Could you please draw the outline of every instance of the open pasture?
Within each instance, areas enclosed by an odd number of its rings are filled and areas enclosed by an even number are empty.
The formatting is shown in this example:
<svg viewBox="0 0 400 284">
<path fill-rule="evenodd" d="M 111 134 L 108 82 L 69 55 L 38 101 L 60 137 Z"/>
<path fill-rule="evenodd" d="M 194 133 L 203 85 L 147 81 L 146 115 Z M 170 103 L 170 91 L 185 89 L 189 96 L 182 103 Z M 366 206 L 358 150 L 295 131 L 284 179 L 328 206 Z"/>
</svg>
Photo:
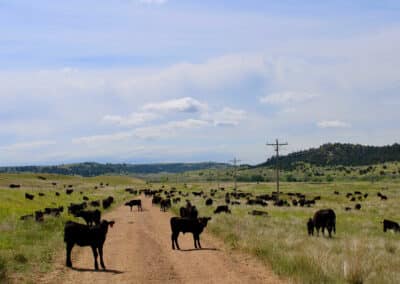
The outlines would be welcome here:
<svg viewBox="0 0 400 284">
<path fill-rule="evenodd" d="M 231 248 L 249 252 L 270 264 L 275 272 L 295 282 L 304 283 L 398 283 L 400 276 L 400 234 L 389 231 L 384 234 L 382 222 L 384 218 L 399 221 L 400 184 L 396 182 L 374 182 L 344 182 L 340 183 L 281 183 L 281 199 L 287 200 L 291 206 L 275 207 L 272 201 L 268 201 L 268 206 L 246 205 L 246 198 L 236 199 L 230 196 L 230 201 L 240 201 L 240 205 L 229 205 L 232 214 L 214 214 L 213 212 L 217 205 L 225 205 L 225 193 L 232 192 L 233 184 L 220 184 L 225 190 L 218 190 L 214 197 L 210 196 L 210 190 L 217 187 L 207 183 L 189 184 L 185 187 L 177 185 L 177 190 L 189 192 L 188 196 L 181 199 L 180 203 L 173 205 L 173 212 L 179 215 L 179 206 L 185 206 L 185 200 L 189 199 L 199 210 L 199 216 L 212 216 L 213 220 L 209 223 L 208 230 L 223 239 Z M 320 236 L 308 236 L 306 223 L 316 210 L 331 207 L 336 213 L 336 234 L 331 238 Z M 255 195 L 270 194 L 275 190 L 275 183 L 256 184 L 252 183 L 240 183 L 237 191 Z M 295 197 L 287 195 L 288 192 L 305 194 L 308 200 L 320 196 L 320 200 L 310 207 L 293 206 L 291 202 Z M 212 206 L 205 206 L 206 198 L 192 195 L 191 191 L 198 192 L 203 191 L 205 196 L 213 198 Z M 345 194 L 357 191 L 362 192 L 362 198 L 352 201 Z M 253 216 L 248 213 L 253 210 L 267 211 L 269 216 Z M 388 196 L 386 201 L 377 196 L 378 192 Z M 361 204 L 361 210 L 353 209 L 357 203 Z M 351 207 L 351 211 L 346 211 L 344 207 Z M 335 190 L 340 194 L 334 194 Z"/>
<path fill-rule="evenodd" d="M 83 201 L 83 196 L 88 197 L 90 201 L 103 199 L 111 195 L 115 198 L 115 203 L 110 207 L 113 208 L 129 197 L 129 193 L 123 191 L 127 187 L 131 187 L 143 184 L 140 180 L 127 177 L 111 176 L 101 176 L 94 178 L 86 178 L 71 176 L 40 174 L 0 174 L 0 281 L 23 282 L 35 281 L 27 277 L 39 272 L 43 272 L 50 269 L 54 255 L 64 249 L 63 238 L 63 231 L 64 223 L 68 220 L 76 220 L 84 224 L 84 220 L 76 218 L 68 214 L 67 206 L 71 203 L 79 203 Z M 37 210 L 42 210 L 47 207 L 58 207 L 63 206 L 64 210 L 59 217 L 44 215 L 44 222 L 35 222 L 34 218 L 29 220 L 20 220 L 21 216 L 33 213 Z M 25 199 L 25 193 L 31 194 L 35 196 L 33 200 Z M 69 195 L 65 194 L 67 189 L 75 190 Z M 16 188 L 10 188 L 10 184 L 21 185 Z M 39 192 L 45 195 L 39 197 Z"/>
</svg>

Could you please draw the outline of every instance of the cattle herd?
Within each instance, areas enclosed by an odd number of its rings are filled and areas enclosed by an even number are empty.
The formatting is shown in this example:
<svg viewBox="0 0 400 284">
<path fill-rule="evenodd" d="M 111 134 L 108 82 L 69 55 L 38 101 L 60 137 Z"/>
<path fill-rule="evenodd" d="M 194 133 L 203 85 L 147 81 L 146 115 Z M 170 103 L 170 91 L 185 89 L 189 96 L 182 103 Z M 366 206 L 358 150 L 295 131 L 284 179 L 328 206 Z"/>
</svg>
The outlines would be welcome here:
<svg viewBox="0 0 400 284">
<path fill-rule="evenodd" d="M 173 187 L 169 191 L 163 186 L 159 189 L 144 189 L 136 190 L 132 188 L 126 188 L 125 191 L 133 195 L 143 195 L 152 200 L 152 205 L 159 205 L 161 211 L 166 212 L 174 204 L 180 203 L 182 199 L 186 199 L 186 205 L 179 208 L 179 217 L 172 217 L 170 221 L 172 249 L 180 249 L 178 242 L 179 233 L 192 233 L 195 247 L 201 249 L 200 235 L 212 217 L 200 217 L 198 209 L 190 202 L 190 197 L 203 198 L 205 206 L 209 207 L 214 205 L 219 200 L 214 200 L 216 194 L 223 195 L 224 204 L 218 204 L 213 211 L 214 214 L 231 214 L 232 207 L 242 204 L 266 207 L 270 205 L 279 207 L 288 206 L 311 207 L 321 200 L 320 196 L 309 198 L 303 193 L 287 193 L 257 194 L 235 190 L 225 193 L 225 188 L 213 189 L 207 193 L 203 191 L 179 191 Z M 72 268 L 71 252 L 74 245 L 91 247 L 93 252 L 95 269 L 98 269 L 97 257 L 100 256 L 100 266 L 105 269 L 103 258 L 103 247 L 109 227 L 113 226 L 115 222 L 101 219 L 100 207 L 107 210 L 114 202 L 114 197 L 110 196 L 101 200 L 89 200 L 88 196 L 83 196 L 83 203 L 71 203 L 67 208 L 68 214 L 83 219 L 86 225 L 71 221 L 66 222 L 64 229 L 64 240 L 66 244 L 66 265 Z M 333 209 L 319 209 L 311 216 L 306 223 L 308 234 L 313 237 L 315 229 L 317 237 L 320 231 L 324 234 L 326 229 L 330 238 L 336 231 L 336 215 Z M 57 217 L 64 211 L 64 206 L 58 207 L 47 207 L 42 210 L 38 210 L 31 214 L 20 217 L 21 221 L 31 219 L 43 223 L 45 215 Z M 351 202 L 355 202 L 353 207 L 347 206 L 343 208 L 346 212 L 353 209 L 362 210 L 361 202 L 368 198 L 368 194 L 358 191 L 346 193 L 346 198 Z M 382 222 L 383 226 L 383 231 L 392 230 L 400 233 L 399 223 L 385 218 Z M 133 207 L 137 207 L 138 212 L 143 211 L 141 199 L 132 199 L 124 203 L 129 207 L 131 212 Z M 255 216 L 269 217 L 267 210 L 249 210 L 248 214 Z M 65 187 L 65 195 L 75 194 L 72 186 Z M 35 199 L 35 194 L 25 193 L 25 198 L 31 201 Z M 388 200 L 387 196 L 378 191 L 377 196 L 383 201 Z M 339 191 L 334 191 L 333 195 L 340 195 Z M 44 197 L 45 193 L 38 193 L 39 197 Z M 61 192 L 56 192 L 55 196 L 60 196 Z M 89 211 L 88 206 L 95 207 Z M 11 187 L 18 187 L 14 183 Z M 282 199 L 282 195 L 288 198 Z M 101 188 L 105 184 L 100 184 Z"/>
</svg>

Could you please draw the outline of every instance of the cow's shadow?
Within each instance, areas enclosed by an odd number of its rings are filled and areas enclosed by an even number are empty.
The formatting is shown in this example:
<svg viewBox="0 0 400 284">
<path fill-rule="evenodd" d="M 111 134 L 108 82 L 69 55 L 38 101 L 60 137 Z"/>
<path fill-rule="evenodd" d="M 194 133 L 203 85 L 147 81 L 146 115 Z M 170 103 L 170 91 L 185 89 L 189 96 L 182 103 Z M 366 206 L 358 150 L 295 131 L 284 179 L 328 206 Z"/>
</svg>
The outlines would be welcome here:
<svg viewBox="0 0 400 284">
<path fill-rule="evenodd" d="M 122 274 L 125 272 L 123 271 L 112 269 L 104 269 L 106 270 L 101 269 L 97 270 L 93 269 L 85 268 L 72 267 L 71 270 L 82 272 L 87 272 L 104 273 L 118 274 Z"/>
<path fill-rule="evenodd" d="M 181 249 L 176 251 L 186 252 L 199 251 L 220 251 L 220 249 L 216 248 L 194 248 L 192 249 Z"/>
</svg>

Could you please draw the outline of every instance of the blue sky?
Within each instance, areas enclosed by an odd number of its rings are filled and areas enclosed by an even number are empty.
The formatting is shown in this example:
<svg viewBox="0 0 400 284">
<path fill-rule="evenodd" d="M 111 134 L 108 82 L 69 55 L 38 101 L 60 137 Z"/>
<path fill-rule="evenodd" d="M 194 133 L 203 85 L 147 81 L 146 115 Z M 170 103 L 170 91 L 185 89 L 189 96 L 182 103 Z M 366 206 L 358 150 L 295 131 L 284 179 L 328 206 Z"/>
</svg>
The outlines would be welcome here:
<svg viewBox="0 0 400 284">
<path fill-rule="evenodd" d="M 236 156 L 246 163 L 259 163 L 274 153 L 264 144 L 277 138 L 289 142 L 283 153 L 317 146 L 326 142 L 343 142 L 382 145 L 399 142 L 400 72 L 400 1 L 210 1 L 171 0 L 65 1 L 0 1 L 0 165 L 53 164 L 84 161 L 117 162 L 227 161 Z"/>
</svg>

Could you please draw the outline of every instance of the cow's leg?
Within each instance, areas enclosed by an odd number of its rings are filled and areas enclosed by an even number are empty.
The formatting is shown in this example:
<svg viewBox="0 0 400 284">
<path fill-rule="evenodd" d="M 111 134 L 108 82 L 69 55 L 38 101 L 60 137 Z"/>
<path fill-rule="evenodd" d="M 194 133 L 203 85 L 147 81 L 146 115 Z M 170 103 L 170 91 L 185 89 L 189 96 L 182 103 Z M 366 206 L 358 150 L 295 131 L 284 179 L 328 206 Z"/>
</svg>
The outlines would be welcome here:
<svg viewBox="0 0 400 284">
<path fill-rule="evenodd" d="M 199 235 L 197 235 L 197 238 L 198 248 L 202 249 L 201 248 L 200 239 Z"/>
<path fill-rule="evenodd" d="M 331 235 L 332 231 L 332 227 L 330 226 L 327 227 L 328 232 L 330 239 L 332 236 Z"/>
<path fill-rule="evenodd" d="M 179 251 L 180 250 L 178 242 L 178 237 L 179 233 L 180 232 L 176 233 L 173 232 L 171 237 L 172 241 L 172 248 L 175 249 L 175 244 L 176 246 L 176 247 Z"/>
<path fill-rule="evenodd" d="M 194 246 L 197 250 L 197 239 L 196 234 L 193 234 Z"/>
<path fill-rule="evenodd" d="M 95 270 L 98 270 L 98 263 L 97 259 L 98 255 L 97 250 L 95 246 L 90 247 L 92 248 L 92 250 L 94 258 L 94 262 Z"/>
<path fill-rule="evenodd" d="M 179 232 L 178 232 L 175 237 L 175 241 L 176 247 L 179 251 L 180 250 L 179 243 L 178 245 L 178 240 Z"/>
<path fill-rule="evenodd" d="M 316 227 L 317 235 L 318 238 L 319 234 L 320 227 Z"/>
<path fill-rule="evenodd" d="M 72 249 L 74 245 L 73 243 L 67 243 L 66 250 L 66 266 L 68 267 L 72 267 L 71 254 Z"/>
<path fill-rule="evenodd" d="M 130 206 L 130 212 L 132 212 L 132 206 Z"/>
<path fill-rule="evenodd" d="M 103 269 L 104 270 L 106 269 L 104 264 L 103 255 L 103 245 L 101 245 L 98 249 L 100 257 L 100 262 L 101 266 Z"/>
</svg>

